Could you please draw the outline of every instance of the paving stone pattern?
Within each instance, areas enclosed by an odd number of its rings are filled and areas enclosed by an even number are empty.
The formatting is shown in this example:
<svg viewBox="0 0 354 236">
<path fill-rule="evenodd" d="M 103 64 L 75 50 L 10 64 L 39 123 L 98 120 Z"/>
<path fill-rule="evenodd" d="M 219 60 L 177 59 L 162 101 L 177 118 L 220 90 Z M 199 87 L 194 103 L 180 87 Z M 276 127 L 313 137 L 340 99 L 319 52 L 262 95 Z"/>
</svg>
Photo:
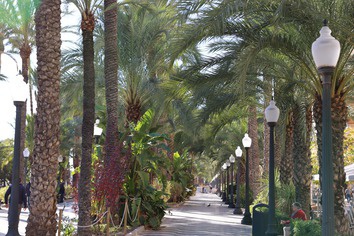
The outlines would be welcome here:
<svg viewBox="0 0 354 236">
<path fill-rule="evenodd" d="M 247 236 L 251 236 L 252 227 L 241 224 L 242 215 L 233 215 L 233 209 L 228 208 L 228 206 L 222 203 L 220 199 L 217 195 L 209 193 L 197 193 L 196 195 L 179 207 L 171 210 L 172 215 L 166 214 L 161 229 L 157 231 L 147 230 L 142 231 L 139 235 L 144 236 L 187 236 L 226 236 L 230 235 Z"/>
</svg>

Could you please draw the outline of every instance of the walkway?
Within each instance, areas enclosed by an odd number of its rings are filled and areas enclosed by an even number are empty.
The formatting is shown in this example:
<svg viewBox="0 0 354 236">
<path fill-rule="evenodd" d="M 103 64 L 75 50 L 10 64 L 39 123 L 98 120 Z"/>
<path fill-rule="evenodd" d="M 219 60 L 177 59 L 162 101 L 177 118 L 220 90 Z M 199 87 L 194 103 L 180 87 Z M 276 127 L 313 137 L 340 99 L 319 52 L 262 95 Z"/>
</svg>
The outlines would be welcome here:
<svg viewBox="0 0 354 236">
<path fill-rule="evenodd" d="M 212 236 L 221 235 L 225 236 L 229 235 L 246 236 L 251 236 L 252 226 L 241 225 L 242 215 L 233 215 L 233 209 L 228 208 L 227 205 L 221 205 L 222 202 L 218 196 L 214 194 L 209 194 L 197 193 L 197 194 L 178 208 L 175 208 L 170 211 L 172 215 L 166 214 L 160 231 L 155 231 L 150 230 L 146 231 L 142 231 L 139 235 L 143 236 L 147 235 L 156 236 Z M 208 207 L 209 203 L 211 207 Z"/>
</svg>

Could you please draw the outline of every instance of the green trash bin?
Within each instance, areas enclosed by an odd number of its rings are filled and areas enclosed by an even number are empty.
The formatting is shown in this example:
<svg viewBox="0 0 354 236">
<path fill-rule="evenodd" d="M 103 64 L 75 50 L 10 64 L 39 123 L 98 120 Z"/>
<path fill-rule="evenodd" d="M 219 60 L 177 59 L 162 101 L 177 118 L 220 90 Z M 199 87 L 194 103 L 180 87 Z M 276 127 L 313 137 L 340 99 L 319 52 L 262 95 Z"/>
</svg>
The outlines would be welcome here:
<svg viewBox="0 0 354 236">
<path fill-rule="evenodd" d="M 258 204 L 253 207 L 253 212 L 252 231 L 252 235 L 255 236 L 265 236 L 266 234 L 268 223 L 268 216 L 269 206 L 265 204 L 259 203 L 261 204 Z"/>
</svg>

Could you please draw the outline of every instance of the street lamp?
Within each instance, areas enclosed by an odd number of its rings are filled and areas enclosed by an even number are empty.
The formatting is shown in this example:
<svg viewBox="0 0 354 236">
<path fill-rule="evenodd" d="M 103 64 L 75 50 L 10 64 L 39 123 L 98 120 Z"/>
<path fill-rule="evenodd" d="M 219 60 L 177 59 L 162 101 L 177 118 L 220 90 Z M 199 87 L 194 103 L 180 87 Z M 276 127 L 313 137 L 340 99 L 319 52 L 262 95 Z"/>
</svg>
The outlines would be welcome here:
<svg viewBox="0 0 354 236">
<path fill-rule="evenodd" d="M 230 192 L 229 183 L 229 177 L 230 177 L 229 173 L 230 165 L 231 165 L 229 160 L 227 158 L 226 163 L 227 168 L 226 171 L 227 169 L 226 176 L 226 184 L 227 182 L 226 191 L 226 199 L 225 204 L 229 204 L 229 199 L 230 195 L 229 197 Z"/>
<path fill-rule="evenodd" d="M 237 214 L 242 215 L 243 213 L 243 212 L 240 205 L 240 163 L 242 162 L 240 162 L 242 155 L 242 151 L 240 147 L 239 145 L 235 151 L 236 156 L 237 160 L 237 169 L 236 186 L 236 204 L 235 208 L 233 212 L 233 214 Z"/>
<path fill-rule="evenodd" d="M 24 185 L 26 188 L 26 184 L 27 170 L 27 164 L 28 158 L 30 154 L 30 152 L 28 148 L 25 148 L 23 152 L 23 155 L 25 159 L 25 174 Z"/>
<path fill-rule="evenodd" d="M 274 236 L 278 235 L 276 228 L 275 211 L 275 190 L 274 167 L 274 128 L 278 120 L 280 112 L 278 108 L 275 105 L 275 103 L 272 99 L 269 106 L 265 109 L 265 117 L 269 127 L 270 127 L 270 134 L 269 151 L 270 149 L 269 158 L 269 208 L 268 223 L 268 227 L 265 235 Z"/>
<path fill-rule="evenodd" d="M 225 162 L 222 166 L 223 172 L 223 186 L 222 201 L 225 202 L 226 202 L 227 197 L 225 196 L 227 196 L 226 193 L 227 195 L 226 190 L 226 172 L 227 166 Z"/>
<path fill-rule="evenodd" d="M 230 192 L 231 194 L 228 208 L 235 208 L 233 197 L 233 170 L 234 168 L 233 167 L 235 162 L 235 158 L 232 154 L 229 158 L 229 160 L 231 167 L 231 185 Z"/>
<path fill-rule="evenodd" d="M 21 133 L 22 128 L 21 125 L 21 119 L 22 115 L 21 114 L 22 108 L 25 104 L 27 95 L 27 85 L 20 77 L 16 77 L 14 81 L 15 85 L 13 95 L 14 104 L 16 108 L 15 135 L 14 140 L 14 153 L 12 171 L 11 199 L 9 211 L 8 229 L 7 236 L 18 236 L 19 234 L 18 230 L 19 218 L 19 188 L 20 180 L 19 182 L 20 162 L 20 155 Z"/>
<path fill-rule="evenodd" d="M 325 19 L 324 25 L 320 31 L 320 36 L 312 45 L 312 54 L 318 71 L 321 76 L 323 88 L 322 93 L 322 187 L 322 205 L 323 209 L 322 222 L 322 235 L 334 235 L 334 203 L 333 180 L 332 142 L 331 106 L 331 78 L 338 61 L 340 53 L 340 43 L 331 35 L 331 31 L 327 25 L 327 21 Z"/>
<path fill-rule="evenodd" d="M 220 167 L 220 188 L 219 197 L 222 198 L 222 192 L 224 189 L 223 183 L 224 185 L 223 180 L 224 182 L 223 175 L 223 169 L 224 168 Z"/>
<path fill-rule="evenodd" d="M 60 185 L 60 181 L 62 176 L 61 169 L 62 171 L 61 164 L 64 160 L 63 156 L 61 155 L 59 155 L 57 159 L 58 160 L 59 170 L 58 185 L 59 186 Z"/>
<path fill-rule="evenodd" d="M 245 211 L 243 219 L 241 220 L 241 224 L 250 225 L 252 225 L 252 220 L 249 208 L 249 158 L 248 153 L 250 146 L 251 148 L 252 140 L 248 135 L 247 132 L 242 140 L 243 145 L 246 151 L 246 190 L 245 207 Z"/>
<path fill-rule="evenodd" d="M 27 188 L 26 182 L 27 174 L 27 164 L 28 158 L 30 154 L 30 152 L 28 148 L 25 148 L 23 152 L 23 155 L 25 159 L 25 171 L 24 186 L 26 190 Z M 31 196 L 27 196 L 27 199 L 26 199 L 28 202 L 29 203 L 29 197 Z M 26 194 L 27 195 L 27 191 Z M 28 205 L 29 208 L 29 204 Z"/>
</svg>

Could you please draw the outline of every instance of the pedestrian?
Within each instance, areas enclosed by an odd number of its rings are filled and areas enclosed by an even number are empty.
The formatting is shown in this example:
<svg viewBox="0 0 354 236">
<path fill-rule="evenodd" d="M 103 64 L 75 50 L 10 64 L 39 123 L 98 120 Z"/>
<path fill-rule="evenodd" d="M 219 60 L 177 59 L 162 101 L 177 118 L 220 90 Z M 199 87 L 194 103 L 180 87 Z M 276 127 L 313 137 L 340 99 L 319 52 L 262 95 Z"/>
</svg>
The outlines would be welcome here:
<svg viewBox="0 0 354 236">
<path fill-rule="evenodd" d="M 346 188 L 345 193 L 345 197 L 348 203 L 350 202 L 351 198 L 351 193 L 349 188 Z"/>
<path fill-rule="evenodd" d="M 57 202 L 62 203 L 64 202 L 65 190 L 64 182 L 61 182 L 59 186 L 59 191 L 58 193 L 59 197 L 59 201 Z"/>
<path fill-rule="evenodd" d="M 29 209 L 30 207 L 30 201 L 31 189 L 30 191 L 31 184 L 29 181 L 26 186 L 27 203 Z"/>
<path fill-rule="evenodd" d="M 26 192 L 25 188 L 22 184 L 20 178 L 19 183 L 19 197 L 18 208 L 19 208 L 18 212 L 19 216 L 21 211 L 22 206 L 22 204 L 25 211 L 27 209 L 27 205 Z M 5 193 L 5 207 L 8 208 L 9 206 L 9 204 L 7 203 L 11 202 L 11 186 L 12 188 L 11 184 Z M 10 200 L 9 198 L 10 195 Z"/>
<path fill-rule="evenodd" d="M 292 207 L 293 211 L 291 215 L 291 219 L 296 219 L 307 220 L 306 214 L 305 213 L 301 208 L 301 204 L 297 202 L 296 202 L 292 204 Z M 290 228 L 289 223 L 290 225 L 290 220 L 285 220 L 287 221 L 281 220 L 281 224 L 285 226 L 283 227 L 284 235 L 285 236 L 289 236 L 290 234 Z"/>
</svg>

